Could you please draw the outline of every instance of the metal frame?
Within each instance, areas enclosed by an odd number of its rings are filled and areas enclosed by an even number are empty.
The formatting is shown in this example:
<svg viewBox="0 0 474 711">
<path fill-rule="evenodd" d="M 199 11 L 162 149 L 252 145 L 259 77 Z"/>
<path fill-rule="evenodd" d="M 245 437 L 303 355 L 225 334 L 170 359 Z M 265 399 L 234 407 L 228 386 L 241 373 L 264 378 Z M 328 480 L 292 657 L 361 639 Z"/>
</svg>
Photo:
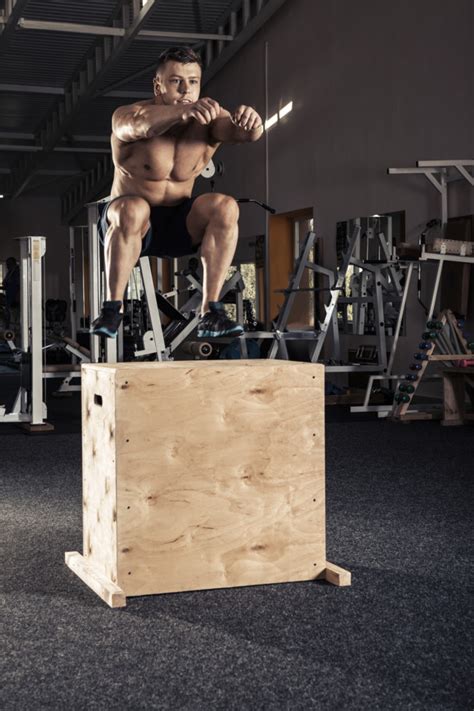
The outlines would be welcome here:
<svg viewBox="0 0 474 711">
<path fill-rule="evenodd" d="M 64 98 L 59 99 L 55 106 L 43 120 L 37 135 L 41 151 L 19 160 L 13 168 L 9 191 L 13 197 L 17 197 L 30 181 L 35 171 L 48 154 L 54 149 L 67 129 L 71 126 L 78 113 L 93 96 L 106 74 L 117 62 L 133 41 L 154 7 L 154 2 L 148 0 L 141 9 L 135 1 L 131 3 L 132 22 L 125 30 L 123 36 L 111 39 L 108 35 L 95 44 L 94 59 L 87 58 L 72 79 L 70 85 L 65 94 Z"/>
<path fill-rule="evenodd" d="M 4 14 L 0 21 L 0 50 L 4 51 L 5 46 L 9 39 L 14 33 L 16 29 L 22 13 L 27 4 L 28 0 L 5 0 L 5 7 Z"/>
<path fill-rule="evenodd" d="M 21 17 L 17 21 L 17 28 L 25 30 L 34 30 L 85 34 L 99 36 L 107 36 L 124 37 L 127 33 L 127 28 L 119 27 L 109 27 L 98 25 L 37 20 L 31 20 Z M 142 30 L 137 32 L 136 38 L 141 40 L 152 41 L 163 39 L 171 39 L 178 42 L 201 41 L 210 40 L 231 41 L 234 36 L 227 34 L 228 35 L 213 33 L 191 33 L 164 31 Z M 0 17 L 0 24 L 3 22 Z"/>
<path fill-rule="evenodd" d="M 22 384 L 19 389 L 11 412 L 6 413 L 5 406 L 0 406 L 0 422 L 6 422 L 29 423 L 30 427 L 50 427 L 45 421 L 47 414 L 46 405 L 43 401 L 43 376 L 42 353 L 43 322 L 42 309 L 42 261 L 46 251 L 46 238 L 42 236 L 25 236 L 17 238 L 20 243 L 20 289 L 21 311 L 21 351 L 29 356 L 29 363 L 31 370 L 31 386 L 28 391 Z"/>
<path fill-rule="evenodd" d="M 418 160 L 416 168 L 388 168 L 388 174 L 423 174 L 441 194 L 441 220 L 443 233 L 445 233 L 448 222 L 448 200 L 447 189 L 449 180 L 448 171 L 451 168 L 456 170 L 462 178 L 466 180 L 470 185 L 474 187 L 474 176 L 466 169 L 474 167 L 474 160 Z M 428 315 L 428 319 L 432 318 L 436 310 L 436 305 L 443 268 L 445 261 L 455 261 L 467 263 L 474 263 L 474 258 L 454 255 L 433 253 L 426 250 L 426 245 L 422 241 L 420 261 L 439 261 Z M 439 174 L 439 180 L 434 176 Z"/>
<path fill-rule="evenodd" d="M 448 169 L 452 168 L 456 169 L 462 178 L 466 179 L 471 186 L 474 186 L 474 177 L 466 168 L 474 166 L 474 160 L 422 160 L 417 162 L 417 167 L 399 168 L 389 168 L 387 173 L 391 175 L 402 174 L 421 174 L 425 176 L 441 195 L 441 217 L 443 229 L 445 229 L 448 221 L 448 203 L 447 196 L 448 174 Z M 439 180 L 436 176 L 439 175 Z"/>
</svg>

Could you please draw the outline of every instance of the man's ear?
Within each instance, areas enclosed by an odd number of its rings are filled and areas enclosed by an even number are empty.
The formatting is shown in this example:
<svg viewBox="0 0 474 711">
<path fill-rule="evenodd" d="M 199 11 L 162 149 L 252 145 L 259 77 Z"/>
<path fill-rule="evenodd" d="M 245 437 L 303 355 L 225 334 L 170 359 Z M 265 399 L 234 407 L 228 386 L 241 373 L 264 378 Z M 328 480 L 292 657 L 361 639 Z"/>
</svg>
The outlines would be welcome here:
<svg viewBox="0 0 474 711">
<path fill-rule="evenodd" d="M 156 96 L 161 95 L 162 91 L 161 93 L 160 81 L 159 77 L 154 77 L 153 81 L 154 95 Z"/>
</svg>

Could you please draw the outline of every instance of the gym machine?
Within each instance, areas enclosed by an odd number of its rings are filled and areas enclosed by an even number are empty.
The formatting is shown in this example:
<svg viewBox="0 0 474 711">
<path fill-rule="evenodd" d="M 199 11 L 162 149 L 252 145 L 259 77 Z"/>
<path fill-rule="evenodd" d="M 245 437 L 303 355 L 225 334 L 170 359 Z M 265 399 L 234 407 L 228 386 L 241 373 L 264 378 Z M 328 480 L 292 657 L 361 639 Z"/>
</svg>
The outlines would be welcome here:
<svg viewBox="0 0 474 711">
<path fill-rule="evenodd" d="M 418 252 L 414 261 L 409 262 L 407 281 L 411 280 L 412 270 L 416 267 L 418 274 L 418 299 L 425 312 L 427 324 L 447 321 L 445 317 L 435 320 L 443 267 L 447 262 L 474 264 L 474 243 L 469 241 L 455 240 L 447 238 L 448 220 L 448 184 L 456 179 L 465 179 L 469 185 L 474 186 L 474 177 L 468 169 L 474 167 L 474 160 L 429 160 L 417 162 L 417 167 L 401 168 L 389 168 L 387 172 L 391 175 L 408 174 L 423 174 L 441 195 L 441 219 L 429 220 L 419 239 Z M 377 412 L 380 418 L 390 414 L 396 419 L 407 419 L 428 418 L 421 412 L 407 409 L 421 380 L 419 373 L 416 379 L 416 385 L 411 384 L 406 391 L 406 381 L 415 380 L 414 374 L 393 375 L 392 368 L 398 342 L 398 323 L 397 336 L 394 340 L 389 366 L 385 375 L 374 375 L 369 378 L 363 405 L 351 407 L 351 412 Z M 376 406 L 369 404 L 374 383 L 379 380 L 393 380 L 396 390 L 393 404 Z M 425 307 L 421 300 L 422 266 L 429 262 L 437 264 L 435 279 L 431 291 L 429 306 Z M 431 353 L 421 349 L 414 358 L 426 356 L 422 371 L 425 379 L 440 379 L 440 375 L 428 376 L 424 375 L 428 362 L 437 358 L 430 359 Z M 437 342 L 442 356 L 455 353 L 447 337 L 446 342 L 447 351 L 442 348 L 443 336 Z M 465 356 L 471 353 L 464 342 L 460 352 Z M 427 343 L 422 333 L 419 343 Z M 428 333 L 434 331 L 428 327 L 424 330 Z"/>
<path fill-rule="evenodd" d="M 0 405 L 0 422 L 18 423 L 30 432 L 48 431 L 54 428 L 46 422 L 47 410 L 43 397 L 43 371 L 42 352 L 43 330 L 42 305 L 42 284 L 43 260 L 46 250 L 46 238 L 42 236 L 26 236 L 18 238 L 20 245 L 20 278 L 21 348 L 16 350 L 12 338 L 9 343 L 13 355 L 20 368 L 20 385 L 12 403 Z"/>
</svg>

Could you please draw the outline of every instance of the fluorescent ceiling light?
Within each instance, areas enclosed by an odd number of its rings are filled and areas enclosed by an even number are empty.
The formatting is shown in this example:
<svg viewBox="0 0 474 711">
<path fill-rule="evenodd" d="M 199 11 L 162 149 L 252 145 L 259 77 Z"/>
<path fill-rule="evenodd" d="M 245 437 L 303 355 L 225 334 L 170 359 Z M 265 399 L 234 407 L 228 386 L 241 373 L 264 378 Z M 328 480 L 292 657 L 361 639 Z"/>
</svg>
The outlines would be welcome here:
<svg viewBox="0 0 474 711">
<path fill-rule="evenodd" d="M 4 196 L 3 194 L 0 194 L 0 199 L 5 197 Z"/>
<path fill-rule="evenodd" d="M 293 106 L 293 102 L 291 101 L 279 110 L 279 118 L 281 119 L 290 112 L 292 111 Z"/>
<path fill-rule="evenodd" d="M 269 118 L 265 123 L 265 127 L 264 125 L 265 130 L 267 130 L 276 123 L 277 123 L 278 119 L 278 114 L 275 114 Z"/>
</svg>

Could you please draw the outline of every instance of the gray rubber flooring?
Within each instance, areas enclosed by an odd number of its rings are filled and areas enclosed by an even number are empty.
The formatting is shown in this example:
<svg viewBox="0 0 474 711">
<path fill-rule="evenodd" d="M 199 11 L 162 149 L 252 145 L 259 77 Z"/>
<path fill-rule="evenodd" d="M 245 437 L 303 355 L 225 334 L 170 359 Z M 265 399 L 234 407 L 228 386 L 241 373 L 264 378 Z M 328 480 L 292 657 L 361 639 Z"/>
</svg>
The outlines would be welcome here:
<svg viewBox="0 0 474 711">
<path fill-rule="evenodd" d="M 369 418 L 354 418 L 328 410 L 327 437 L 328 559 L 352 571 L 352 587 L 338 588 L 319 582 L 228 589 L 128 599 L 127 608 L 111 610 L 63 564 L 65 550 L 82 550 L 81 521 L 81 446 L 78 397 L 55 404 L 56 434 L 28 437 L 9 425 L 0 426 L 1 476 L 1 679 L 0 704 L 2 709 L 425 709 L 473 709 L 474 698 L 472 680 L 472 593 L 473 427 L 445 428 L 432 421 L 399 426 Z"/>
</svg>

